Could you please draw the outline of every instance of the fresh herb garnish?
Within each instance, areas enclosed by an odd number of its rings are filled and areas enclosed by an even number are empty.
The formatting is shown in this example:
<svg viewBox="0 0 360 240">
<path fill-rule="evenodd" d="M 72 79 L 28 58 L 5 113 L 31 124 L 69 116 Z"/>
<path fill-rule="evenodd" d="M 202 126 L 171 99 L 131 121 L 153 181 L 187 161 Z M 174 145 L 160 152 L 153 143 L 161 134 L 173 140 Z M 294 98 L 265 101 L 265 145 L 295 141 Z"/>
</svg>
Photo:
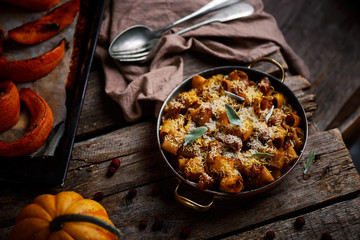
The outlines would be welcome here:
<svg viewBox="0 0 360 240">
<path fill-rule="evenodd" d="M 263 152 L 257 152 L 253 154 L 246 154 L 243 156 L 248 157 L 274 157 L 274 154 L 267 153 Z"/>
<path fill-rule="evenodd" d="M 203 126 L 197 128 L 192 131 L 185 137 L 184 146 L 189 143 L 192 143 L 193 142 L 200 137 L 208 130 L 207 127 Z"/>
<path fill-rule="evenodd" d="M 230 97 L 237 100 L 241 101 L 245 101 L 245 98 L 242 97 L 230 92 L 224 90 L 225 93 Z"/>
<path fill-rule="evenodd" d="M 304 165 L 304 174 L 306 174 L 311 164 L 311 163 L 315 156 L 315 152 L 313 151 L 312 151 L 309 156 L 305 164 Z"/>
<path fill-rule="evenodd" d="M 266 115 L 266 121 L 267 123 L 270 118 L 272 114 L 274 109 L 274 105 L 272 105 L 272 106 L 269 113 Z"/>
<path fill-rule="evenodd" d="M 226 113 L 229 121 L 231 124 L 239 126 L 242 126 L 242 122 L 239 116 L 233 108 L 227 104 L 225 104 Z"/>
</svg>

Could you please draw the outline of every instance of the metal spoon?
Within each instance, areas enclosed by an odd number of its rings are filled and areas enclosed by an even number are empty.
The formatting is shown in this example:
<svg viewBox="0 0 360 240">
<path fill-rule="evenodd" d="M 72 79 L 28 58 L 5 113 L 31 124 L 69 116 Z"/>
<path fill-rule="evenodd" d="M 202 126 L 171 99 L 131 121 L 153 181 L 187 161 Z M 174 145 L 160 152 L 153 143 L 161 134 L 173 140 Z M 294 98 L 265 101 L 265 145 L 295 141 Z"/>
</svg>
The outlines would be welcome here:
<svg viewBox="0 0 360 240">
<path fill-rule="evenodd" d="M 183 22 L 207 13 L 213 11 L 217 10 L 235 3 L 242 1 L 243 0 L 213 0 L 198 10 L 189 15 L 166 26 L 158 30 L 154 31 L 150 28 L 146 26 L 141 25 L 137 25 L 129 28 L 125 30 L 115 37 L 109 47 L 109 53 L 112 57 L 114 52 L 122 52 L 127 54 L 132 53 L 138 52 L 142 47 L 146 46 L 154 39 L 159 38 L 162 33 L 171 28 Z"/>
<path fill-rule="evenodd" d="M 248 3 L 242 2 L 227 7 L 215 14 L 209 18 L 194 25 L 174 33 L 173 34 L 179 35 L 199 27 L 213 22 L 225 22 L 237 19 L 251 15 L 254 11 L 254 7 Z M 112 53 L 112 57 L 120 61 L 125 62 L 133 62 L 145 60 L 159 39 L 160 38 L 155 38 L 150 41 L 147 45 L 141 48 L 138 48 L 139 51 L 135 52 L 128 52 L 118 51 Z"/>
</svg>

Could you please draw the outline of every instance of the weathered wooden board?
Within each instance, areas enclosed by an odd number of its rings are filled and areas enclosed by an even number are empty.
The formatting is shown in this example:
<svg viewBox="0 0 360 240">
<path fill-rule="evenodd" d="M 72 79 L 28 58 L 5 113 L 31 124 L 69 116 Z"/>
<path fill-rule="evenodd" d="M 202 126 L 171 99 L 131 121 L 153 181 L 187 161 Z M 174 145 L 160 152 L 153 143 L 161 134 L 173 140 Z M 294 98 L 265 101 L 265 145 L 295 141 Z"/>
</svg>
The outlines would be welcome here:
<svg viewBox="0 0 360 240">
<path fill-rule="evenodd" d="M 330 233 L 333 239 L 360 239 L 360 234 L 359 230 L 360 226 L 360 209 L 353 206 L 359 206 L 360 202 L 360 198 L 358 195 L 355 199 L 347 200 L 331 205 L 309 213 L 299 215 L 305 219 L 305 225 L 300 229 L 294 228 L 294 222 L 298 216 L 279 221 L 236 235 L 226 238 L 226 240 L 245 239 L 263 239 L 267 231 L 272 231 L 276 234 L 276 239 L 299 239 L 306 240 L 321 239 L 323 233 Z"/>
<path fill-rule="evenodd" d="M 106 94 L 104 90 L 104 84 L 105 84 L 99 71 L 91 72 L 87 87 L 84 101 L 79 121 L 77 132 L 77 137 L 84 137 L 92 134 L 113 129 L 117 127 L 126 125 L 121 108 L 108 96 Z"/>
<path fill-rule="evenodd" d="M 353 94 L 345 104 L 339 113 L 333 120 L 328 127 L 331 128 L 338 127 L 341 132 L 342 132 L 343 138 L 348 146 L 351 146 L 360 136 L 360 96 L 360 86 Z M 355 109 L 354 111 L 354 107 L 358 107 Z"/>
<path fill-rule="evenodd" d="M 154 123 L 148 122 L 121 129 L 94 139 L 78 143 L 75 146 L 69 174 L 63 187 L 48 189 L 35 189 L 20 186 L 16 192 L 12 189 L 4 189 L 0 198 L 0 202 L 5 203 L 0 206 L 0 226 L 6 231 L 14 221 L 17 213 L 37 195 L 48 191 L 52 193 L 67 190 L 75 190 L 87 198 L 92 198 L 96 192 L 103 191 L 106 196 L 101 203 L 107 210 L 115 225 L 122 228 L 128 239 L 166 239 L 176 237 L 184 226 L 192 226 L 192 238 L 203 238 L 225 234 L 240 229 L 247 228 L 267 220 L 300 211 L 307 208 L 319 206 L 359 192 L 360 188 L 359 184 L 360 178 L 356 171 L 338 130 L 333 130 L 311 135 L 303 159 L 290 175 L 279 185 L 267 193 L 248 199 L 217 200 L 208 212 L 200 213 L 184 207 L 175 201 L 172 195 L 177 182 L 163 163 L 154 143 Z M 308 173 L 310 178 L 303 178 L 303 161 L 314 148 L 316 157 Z M 120 169 L 110 178 L 105 175 L 112 157 L 119 157 L 122 163 Z M 156 216 L 165 219 L 165 227 L 160 231 L 152 231 L 151 225 Z M 127 191 L 131 188 L 136 188 L 138 192 L 137 196 L 132 200 L 126 199 Z M 149 221 L 149 227 L 143 231 L 138 228 L 138 222 L 143 219 Z M 151 191 L 155 185 L 162 191 L 158 197 L 151 196 Z M 129 134 L 136 131 L 138 137 L 134 133 L 130 139 Z"/>
<path fill-rule="evenodd" d="M 312 86 L 311 85 L 309 81 L 303 77 L 299 75 L 296 75 L 292 76 L 287 76 L 285 79 L 284 83 L 293 91 L 303 90 L 308 89 Z"/>
<path fill-rule="evenodd" d="M 342 123 L 339 127 L 339 128 L 342 133 L 344 139 L 346 139 L 346 143 L 350 146 L 355 143 L 358 139 L 360 134 L 360 107 L 347 118 L 346 121 L 342 122 Z"/>
<path fill-rule="evenodd" d="M 204 213 L 195 212 L 180 205 L 173 200 L 172 192 L 176 185 L 176 181 L 172 178 L 161 181 L 154 179 L 155 184 L 138 187 L 138 194 L 136 198 L 130 201 L 126 199 L 126 191 L 120 194 L 111 195 L 103 201 L 104 206 L 110 209 L 115 209 L 110 214 L 117 226 L 121 226 L 128 239 L 146 238 L 155 239 L 164 239 L 176 237 L 184 226 L 192 226 L 192 235 L 193 239 L 215 236 L 251 226 L 273 218 L 311 207 L 315 207 L 328 202 L 333 201 L 346 195 L 357 193 L 360 189 L 359 178 L 343 142 L 339 131 L 335 130 L 327 132 L 315 134 L 311 136 L 309 143 L 316 151 L 316 159 L 309 172 L 310 177 L 306 181 L 302 175 L 303 170 L 302 166 L 303 161 L 283 183 L 267 193 L 250 199 L 237 199 L 216 201 L 212 209 Z M 151 224 L 155 217 L 162 217 L 165 221 L 165 228 L 159 232 L 152 231 L 150 227 L 142 232 L 137 227 L 140 220 L 145 219 Z M 162 189 L 163 194 L 156 198 L 151 195 L 151 188 L 155 185 Z M 309 153 L 309 148 L 305 153 L 306 158 Z"/>
<path fill-rule="evenodd" d="M 301 162 L 283 182 L 270 191 L 255 197 L 243 199 L 216 200 L 209 212 L 198 212 L 182 206 L 174 200 L 173 195 L 177 182 L 163 162 L 156 145 L 155 132 L 155 124 L 153 120 L 130 125 L 123 120 L 120 108 L 104 92 L 104 82 L 100 73 L 95 70 L 89 82 L 79 126 L 69 171 L 64 186 L 53 188 L 2 184 L 0 190 L 0 239 L 7 239 L 10 231 L 21 208 L 28 204 L 37 196 L 44 193 L 55 193 L 68 190 L 75 190 L 87 198 L 92 198 L 97 191 L 105 192 L 105 198 L 100 202 L 107 210 L 111 219 L 126 235 L 126 239 L 179 239 L 182 227 L 189 227 L 191 231 L 189 239 L 219 238 L 240 239 L 262 239 L 266 231 L 271 230 L 276 233 L 276 239 L 320 239 L 321 234 L 326 231 L 331 233 L 334 239 L 360 239 L 360 213 L 360 179 L 338 130 L 319 132 L 316 125 L 311 122 L 309 142 Z M 315 119 L 321 130 L 339 126 L 342 133 L 352 137 L 359 125 L 359 98 L 355 98 L 360 87 L 358 79 L 359 57 L 358 53 L 360 34 L 358 21 L 359 16 L 349 3 L 332 0 L 328 3 L 312 1 L 296 2 L 285 0 L 277 2 L 264 0 L 265 10 L 269 10 L 278 19 L 279 25 L 289 43 L 309 66 L 312 73 L 310 82 L 300 76 L 292 76 L 287 73 L 286 83 L 295 93 L 306 109 L 308 118 L 314 116 L 317 106 L 315 102 L 315 93 L 320 109 Z M 201 58 L 191 62 L 194 56 L 185 53 L 184 77 L 189 76 L 201 70 L 221 64 L 215 60 L 203 62 Z M 111 159 L 116 157 L 121 160 L 121 168 L 111 177 L 106 176 Z M 313 149 L 316 157 L 307 175 L 302 174 L 304 161 Z M 307 223 L 302 230 L 294 230 L 293 225 L 294 219 L 299 216 L 305 217 Z M 265 64 L 256 68 L 277 75 L 277 68 L 270 64 Z M 164 218 L 164 227 L 160 230 L 154 230 L 152 226 L 156 217 Z M 134 199 L 128 199 L 127 194 L 130 188 L 136 188 L 138 193 Z M 278 51 L 273 57 L 288 67 Z M 140 220 L 146 220 L 148 224 L 147 228 L 140 230 L 139 225 Z M 184 195 L 194 197 L 190 191 L 183 186 L 181 191 Z M 151 193 L 154 187 L 160 188 L 160 193 L 155 196 Z M 211 200 L 208 196 L 199 198 L 205 201 Z M 344 105 L 350 105 L 350 110 L 342 109 Z M 313 87 L 308 91 L 311 82 Z"/>
</svg>

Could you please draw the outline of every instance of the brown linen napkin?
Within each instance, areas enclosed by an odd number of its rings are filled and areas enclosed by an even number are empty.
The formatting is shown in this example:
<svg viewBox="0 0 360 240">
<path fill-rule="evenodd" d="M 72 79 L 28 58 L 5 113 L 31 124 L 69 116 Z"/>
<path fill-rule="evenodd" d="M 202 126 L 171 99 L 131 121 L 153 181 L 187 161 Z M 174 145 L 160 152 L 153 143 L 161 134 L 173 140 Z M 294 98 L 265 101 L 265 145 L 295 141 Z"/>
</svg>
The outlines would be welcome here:
<svg viewBox="0 0 360 240">
<path fill-rule="evenodd" d="M 113 0 L 105 13 L 97 49 L 103 66 L 105 78 L 105 91 L 111 98 L 119 104 L 123 111 L 126 120 L 130 122 L 152 114 L 157 115 L 163 102 L 172 90 L 183 81 L 183 61 L 180 54 L 186 51 L 196 52 L 233 62 L 234 65 L 248 63 L 259 57 L 269 54 L 280 48 L 293 72 L 308 78 L 310 74 L 307 67 L 286 42 L 273 17 L 263 11 L 263 4 L 261 0 L 246 0 L 255 7 L 255 13 L 248 17 L 225 23 L 213 23 L 186 33 L 180 36 L 168 34 L 161 37 L 151 56 L 151 60 L 140 63 L 120 63 L 109 56 L 107 50 L 110 43 L 115 36 L 130 26 L 144 24 L 156 30 L 183 17 L 205 5 L 210 0 L 158 0 L 154 1 L 132 0 L 117 1 Z M 176 31 L 192 24 L 190 21 L 171 30 Z M 191 22 L 199 22 L 198 18 Z"/>
</svg>

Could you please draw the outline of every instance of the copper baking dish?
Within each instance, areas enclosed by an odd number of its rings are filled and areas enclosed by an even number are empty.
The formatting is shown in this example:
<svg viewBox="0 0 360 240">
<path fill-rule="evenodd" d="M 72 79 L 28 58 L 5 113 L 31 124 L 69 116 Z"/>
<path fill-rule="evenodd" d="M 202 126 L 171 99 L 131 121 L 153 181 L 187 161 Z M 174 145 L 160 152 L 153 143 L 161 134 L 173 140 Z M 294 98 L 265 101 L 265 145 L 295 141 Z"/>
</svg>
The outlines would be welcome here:
<svg viewBox="0 0 360 240">
<path fill-rule="evenodd" d="M 203 211 L 209 209 L 212 205 L 215 199 L 222 198 L 233 198 L 251 196 L 264 192 L 274 187 L 287 177 L 289 173 L 293 170 L 300 160 L 306 145 L 308 136 L 308 124 L 304 109 L 295 95 L 283 82 L 285 77 L 284 70 L 280 63 L 270 58 L 265 57 L 254 60 L 248 67 L 232 66 L 227 66 L 212 68 L 198 73 L 195 75 L 200 75 L 206 78 L 210 77 L 216 74 L 227 74 L 234 70 L 240 70 L 245 72 L 252 81 L 259 82 L 264 76 L 268 77 L 273 87 L 279 92 L 283 93 L 293 107 L 298 113 L 302 120 L 301 126 L 300 126 L 304 133 L 304 146 L 300 151 L 299 156 L 295 162 L 288 171 L 283 174 L 280 178 L 269 184 L 259 188 L 233 194 L 210 190 L 200 190 L 196 188 L 195 183 L 188 180 L 178 173 L 170 155 L 161 149 L 160 128 L 162 121 L 162 117 L 164 113 L 165 106 L 173 99 L 177 97 L 180 93 L 191 89 L 191 81 L 193 76 L 186 79 L 176 88 L 172 92 L 165 101 L 160 111 L 157 123 L 157 143 L 165 163 L 176 177 L 179 181 L 179 185 L 176 188 L 174 193 L 175 199 L 184 205 L 197 210 Z M 178 189 L 181 183 L 184 183 L 192 188 L 212 196 L 212 201 L 207 205 L 202 205 L 178 194 Z M 280 80 L 264 72 L 256 70 L 252 68 L 258 61 L 267 61 L 273 63 L 281 70 L 282 76 Z"/>
</svg>

